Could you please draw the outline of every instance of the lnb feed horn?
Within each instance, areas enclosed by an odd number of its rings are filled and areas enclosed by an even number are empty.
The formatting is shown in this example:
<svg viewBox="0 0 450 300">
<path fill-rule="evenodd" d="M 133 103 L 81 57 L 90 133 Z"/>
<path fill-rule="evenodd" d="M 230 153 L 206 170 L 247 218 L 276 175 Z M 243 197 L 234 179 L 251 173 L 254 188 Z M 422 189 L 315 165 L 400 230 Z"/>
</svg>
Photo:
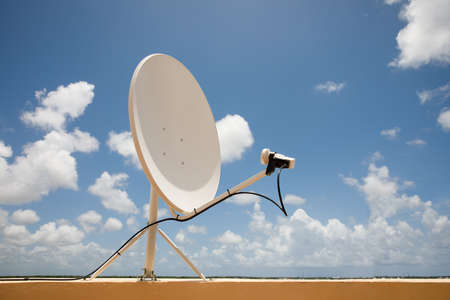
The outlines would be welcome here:
<svg viewBox="0 0 450 300">
<path fill-rule="evenodd" d="M 266 171 L 266 175 L 268 176 L 272 174 L 276 168 L 286 168 L 290 169 L 294 168 L 295 164 L 295 158 L 288 157 L 282 154 L 270 151 L 270 149 L 266 148 L 261 151 L 260 160 L 263 165 L 267 165 Z"/>
</svg>

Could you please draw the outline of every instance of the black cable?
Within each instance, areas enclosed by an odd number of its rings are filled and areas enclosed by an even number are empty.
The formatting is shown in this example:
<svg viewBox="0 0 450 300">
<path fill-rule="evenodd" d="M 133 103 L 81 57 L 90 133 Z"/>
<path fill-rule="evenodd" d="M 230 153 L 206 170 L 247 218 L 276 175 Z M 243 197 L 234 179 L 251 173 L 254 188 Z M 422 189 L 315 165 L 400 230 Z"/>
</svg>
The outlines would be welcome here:
<svg viewBox="0 0 450 300">
<path fill-rule="evenodd" d="M 96 272 L 106 264 L 111 258 L 117 254 L 121 255 L 120 252 L 131 240 L 143 231 L 152 226 L 168 221 L 185 222 L 190 220 L 194 218 L 213 207 L 231 197 L 241 194 L 248 194 L 258 196 L 265 199 L 269 201 L 282 211 L 285 216 L 287 216 L 286 210 L 284 206 L 280 185 L 280 177 L 282 169 L 286 168 L 288 165 L 284 165 L 279 168 L 277 176 L 277 187 L 280 204 L 265 195 L 254 192 L 249 192 L 243 191 L 232 193 L 228 190 L 228 195 L 223 198 L 205 209 L 185 219 L 178 219 L 179 215 L 175 217 L 164 218 L 151 223 L 143 227 L 135 233 L 124 243 L 107 259 L 100 265 L 96 269 L 84 276 L 80 276 L 72 278 L 53 278 L 49 279 L 32 277 L 4 279 L 1 279 L 0 281 L 26 281 L 28 280 L 33 281 L 37 280 L 56 281 L 71 281 L 76 280 L 85 279 L 89 277 Z"/>
</svg>

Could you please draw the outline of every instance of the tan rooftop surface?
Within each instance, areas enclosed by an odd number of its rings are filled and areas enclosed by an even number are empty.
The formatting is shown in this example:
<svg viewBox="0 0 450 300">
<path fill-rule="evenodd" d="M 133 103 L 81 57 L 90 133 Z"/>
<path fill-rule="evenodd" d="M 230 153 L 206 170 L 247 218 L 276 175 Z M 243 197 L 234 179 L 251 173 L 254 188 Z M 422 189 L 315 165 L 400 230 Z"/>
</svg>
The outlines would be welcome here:
<svg viewBox="0 0 450 300">
<path fill-rule="evenodd" d="M 84 280 L 63 282 L 41 281 L 20 281 L 12 282 L 0 281 L 0 299 L 4 300 L 9 299 L 62 299 L 66 300 L 75 299 L 120 299 L 124 300 L 151 299 L 178 299 L 182 300 L 193 299 L 226 299 L 230 300 L 245 299 L 270 299 L 274 300 L 285 299 L 344 299 L 348 300 L 377 299 L 406 299 L 410 300 L 419 299 L 450 299 L 450 279 L 359 279 L 325 280 L 267 279 L 249 279 L 223 278 L 204 281 L 196 279 L 158 279 L 158 281 L 139 281 L 134 278 L 100 278 L 92 281 Z"/>
</svg>

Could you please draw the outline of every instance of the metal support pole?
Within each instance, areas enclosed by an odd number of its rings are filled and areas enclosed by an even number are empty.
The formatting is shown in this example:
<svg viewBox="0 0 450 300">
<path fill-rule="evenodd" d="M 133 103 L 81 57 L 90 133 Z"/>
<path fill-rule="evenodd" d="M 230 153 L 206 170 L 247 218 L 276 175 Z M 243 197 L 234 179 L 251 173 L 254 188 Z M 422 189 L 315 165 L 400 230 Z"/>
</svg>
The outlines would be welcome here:
<svg viewBox="0 0 450 300">
<path fill-rule="evenodd" d="M 153 225 L 148 231 L 147 239 L 146 258 L 144 273 L 141 278 L 149 278 L 156 279 L 154 272 L 154 264 L 156 245 L 156 239 L 157 225 Z M 151 185 L 149 212 L 148 224 L 156 221 L 158 212 L 158 194 L 155 187 Z"/>
<path fill-rule="evenodd" d="M 166 241 L 176 252 L 185 262 L 185 263 L 189 265 L 194 272 L 203 280 L 206 281 L 206 278 L 184 254 L 176 245 L 165 233 L 165 232 L 158 228 L 158 231 L 161 235 Z"/>
</svg>

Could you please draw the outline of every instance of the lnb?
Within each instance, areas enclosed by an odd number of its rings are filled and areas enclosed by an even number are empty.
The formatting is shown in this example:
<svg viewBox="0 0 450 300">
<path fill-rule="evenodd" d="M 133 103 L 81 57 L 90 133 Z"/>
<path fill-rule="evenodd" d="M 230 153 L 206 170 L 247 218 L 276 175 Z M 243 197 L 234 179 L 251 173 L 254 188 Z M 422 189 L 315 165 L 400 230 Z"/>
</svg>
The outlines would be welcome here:
<svg viewBox="0 0 450 300">
<path fill-rule="evenodd" d="M 268 176 L 272 174 L 274 172 L 275 168 L 286 168 L 290 169 L 294 168 L 295 162 L 295 158 L 288 157 L 282 154 L 274 152 L 271 152 L 270 149 L 266 148 L 261 151 L 260 160 L 263 165 L 267 165 L 266 174 Z"/>
</svg>

